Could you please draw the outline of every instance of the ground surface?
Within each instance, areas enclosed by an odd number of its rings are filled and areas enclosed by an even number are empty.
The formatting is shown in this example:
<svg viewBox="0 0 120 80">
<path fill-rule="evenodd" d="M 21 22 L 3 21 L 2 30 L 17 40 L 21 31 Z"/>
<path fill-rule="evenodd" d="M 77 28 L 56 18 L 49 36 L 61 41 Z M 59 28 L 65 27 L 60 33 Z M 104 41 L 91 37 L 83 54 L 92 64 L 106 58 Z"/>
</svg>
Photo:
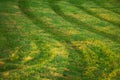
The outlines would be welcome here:
<svg viewBox="0 0 120 80">
<path fill-rule="evenodd" d="M 120 2 L 116 0 L 58 0 L 0 0 L 0 80 L 120 80 Z"/>
</svg>

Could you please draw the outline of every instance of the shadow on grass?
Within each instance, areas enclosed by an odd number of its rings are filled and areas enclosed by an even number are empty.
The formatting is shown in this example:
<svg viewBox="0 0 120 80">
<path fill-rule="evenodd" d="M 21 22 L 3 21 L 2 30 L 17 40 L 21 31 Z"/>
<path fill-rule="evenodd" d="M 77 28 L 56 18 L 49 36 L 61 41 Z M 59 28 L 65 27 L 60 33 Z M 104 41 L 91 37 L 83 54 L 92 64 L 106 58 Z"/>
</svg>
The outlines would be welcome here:
<svg viewBox="0 0 120 80">
<path fill-rule="evenodd" d="M 119 43 L 120 42 L 119 37 L 119 36 L 112 34 L 107 33 L 96 29 L 95 30 L 94 26 L 83 23 L 85 22 L 79 21 L 77 19 L 63 13 L 58 5 L 54 4 L 58 2 L 56 1 L 57 2 L 51 1 L 50 4 L 51 8 L 57 13 L 55 14 L 57 14 L 62 17 L 69 22 L 76 25 L 80 28 L 82 28 L 95 33 L 104 37 L 106 37 L 115 42 Z M 80 26 L 79 27 L 79 25 L 80 25 Z"/>
<path fill-rule="evenodd" d="M 0 35 L 3 35 L 1 36 L 0 37 L 0 76 L 2 76 L 2 72 L 5 72 L 17 69 L 19 69 L 19 64 L 15 64 L 18 62 L 16 60 L 15 62 L 10 60 L 10 55 L 12 54 L 11 52 L 15 50 L 17 46 L 18 48 L 20 45 L 19 41 L 16 40 L 20 39 L 21 36 L 18 31 L 19 31 L 15 26 L 15 24 L 10 21 L 14 21 L 15 20 L 11 18 L 11 14 L 14 14 L 11 12 L 15 12 L 17 10 L 13 9 L 12 5 L 13 6 L 16 6 L 17 0 L 0 0 Z"/>
<path fill-rule="evenodd" d="M 85 68 L 86 67 L 87 67 L 86 63 L 84 62 L 83 55 L 85 53 L 83 53 L 75 47 L 71 45 L 71 42 L 69 37 L 62 36 L 64 35 L 58 31 L 57 34 L 54 28 L 50 28 L 49 25 L 44 22 L 40 17 L 38 19 L 37 16 L 33 14 L 32 10 L 30 9 L 29 0 L 28 1 L 20 0 L 19 2 L 19 6 L 22 12 L 37 26 L 41 28 L 48 33 L 52 35 L 53 38 L 61 42 L 66 42 L 67 44 L 66 48 L 69 49 L 69 57 L 68 55 L 69 64 L 66 68 L 66 71 L 63 72 L 63 77 L 57 77 L 56 80 L 81 80 L 79 79 L 87 80 L 87 79 L 89 80 L 89 76 L 90 78 L 89 74 L 87 77 L 82 74 L 83 72 L 84 74 Z M 66 20 L 74 24 L 74 23 L 78 25 L 80 24 L 77 23 L 74 22 L 78 22 L 76 19 L 72 18 L 69 16 L 67 16 L 61 12 L 59 7 L 54 4 L 54 2 L 50 2 L 50 5 L 55 12 L 59 15 L 61 16 Z M 105 37 L 107 37 L 116 42 L 116 40 L 115 39 L 111 39 L 113 38 L 107 35 L 109 34 L 104 34 L 100 32 L 93 29 L 91 31 L 91 27 L 89 28 L 84 28 L 88 30 L 90 29 L 91 32 L 95 31 L 95 33 L 99 34 Z M 89 26 L 83 23 L 81 23 L 80 25 L 88 27 Z M 97 80 L 95 79 L 91 78 L 93 79 L 91 80 Z M 98 74 L 97 76 L 99 76 Z"/>
</svg>

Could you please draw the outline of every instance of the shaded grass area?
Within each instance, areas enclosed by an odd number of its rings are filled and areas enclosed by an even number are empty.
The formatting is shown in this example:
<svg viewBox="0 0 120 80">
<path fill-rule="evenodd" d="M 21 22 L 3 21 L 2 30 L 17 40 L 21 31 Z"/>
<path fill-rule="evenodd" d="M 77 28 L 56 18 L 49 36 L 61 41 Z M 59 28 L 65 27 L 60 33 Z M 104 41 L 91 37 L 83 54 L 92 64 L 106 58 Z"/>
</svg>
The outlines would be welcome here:
<svg viewBox="0 0 120 80">
<path fill-rule="evenodd" d="M 120 31 L 118 25 L 113 25 L 114 21 L 103 20 L 102 17 L 96 17 L 93 12 L 88 13 L 87 11 L 76 6 L 76 2 L 74 5 L 69 2 L 70 1 L 72 2 L 72 0 L 63 0 L 58 1 L 54 0 L 14 0 L 14 2 L 10 1 L 1 1 L 0 6 L 6 8 L 4 9 L 0 8 L 1 11 L 0 16 L 0 43 L 3 43 L 0 47 L 1 50 L 0 55 L 0 79 L 7 79 L 11 80 L 15 79 L 20 80 L 26 79 L 33 80 L 110 80 L 119 80 L 120 70 L 120 54 L 119 56 L 120 50 L 119 51 L 120 46 L 119 35 Z M 116 16 L 119 14 L 113 14 L 115 15 L 110 17 Z M 120 20 L 118 16 L 116 20 Z M 77 2 L 82 3 L 78 0 Z M 115 12 L 111 12 L 111 14 L 113 13 Z M 10 6 L 5 6 L 8 5 Z"/>
<path fill-rule="evenodd" d="M 6 13 L 4 8 L 3 10 L 4 14 L 0 16 L 2 17 L 4 15 L 4 20 L 7 20 L 5 21 L 4 22 L 2 18 L 1 21 L 1 31 L 5 34 L 6 42 L 8 42 L 8 45 L 4 43 L 4 48 L 1 46 L 3 48 L 0 53 L 0 58 L 1 56 L 0 63 L 0 78 L 3 79 L 11 79 L 9 80 L 15 79 L 19 80 L 28 78 L 32 80 L 35 79 L 40 79 L 41 76 L 39 75 L 45 70 L 42 70 L 40 69 L 50 64 L 49 68 L 50 67 L 54 68 L 56 66 L 52 65 L 54 66 L 51 65 L 56 64 L 57 66 L 59 61 L 59 64 L 63 64 L 65 65 L 61 65 L 57 68 L 61 68 L 65 66 L 67 61 L 67 52 L 66 50 L 62 44 L 56 40 L 52 39 L 50 35 L 45 33 L 44 30 L 41 29 L 35 25 L 28 19 L 24 16 L 24 15 L 20 10 L 18 6 L 17 6 L 18 4 L 17 2 L 7 1 L 9 2 L 5 2 L 4 5 L 1 5 L 1 7 L 5 7 L 3 6 L 9 4 L 10 6 L 14 6 L 18 7 L 18 9 L 16 9 L 13 11 L 17 10 L 17 12 L 10 13 L 6 11 Z M 61 59 L 57 61 L 56 62 L 56 58 L 53 58 L 56 56 Z M 50 61 L 52 61 L 52 63 L 46 64 L 46 63 Z M 9 22 L 11 21 L 9 20 L 16 21 L 13 23 Z M 12 10 L 13 7 L 11 7 Z M 6 18 L 10 18 L 10 20 L 9 19 Z M 14 34 L 14 35 L 12 34 L 13 32 Z M 45 71 L 48 72 L 48 70 Z M 34 73 L 35 75 L 35 76 L 33 75 Z M 64 64 L 63 62 L 64 60 Z M 11 5 L 10 4 L 11 2 Z M 16 14 L 17 13 L 19 14 Z M 6 15 L 7 14 L 9 15 Z M 7 29 L 8 28 L 10 29 Z M 44 65 L 45 64 L 47 65 Z"/>
<path fill-rule="evenodd" d="M 120 25 L 119 21 L 120 23 L 120 19 L 117 17 L 120 17 L 120 15 L 119 14 L 112 11 L 108 9 L 104 8 L 104 4 L 102 7 L 102 5 L 98 5 L 99 3 L 103 4 L 101 3 L 105 4 L 104 3 L 110 4 L 109 2 L 111 1 L 97 1 L 99 2 L 91 1 L 85 1 L 87 2 L 83 1 L 79 1 L 79 0 L 75 2 L 71 0 L 69 1 L 77 7 L 84 10 L 85 11 L 89 14 L 94 16 L 102 20 L 102 21 L 106 21 L 111 23 L 119 27 Z M 119 10 L 119 6 L 117 4 L 118 4 L 120 4 L 116 2 L 116 5 L 115 5 L 112 7 L 112 4 L 111 6 L 112 8 L 118 8 Z M 107 5 L 105 6 L 110 6 L 108 5 Z"/>
<path fill-rule="evenodd" d="M 55 4 L 56 5 L 52 5 L 52 7 L 56 12 L 57 13 L 67 20 L 74 24 L 81 25 L 78 27 L 82 27 L 85 28 L 90 31 L 94 32 L 98 34 L 109 38 L 113 40 L 114 41 L 120 42 L 119 41 L 119 33 L 118 35 L 119 31 L 119 28 L 112 26 L 113 25 L 109 24 L 105 22 L 101 21 L 98 19 L 94 17 L 89 16 L 88 13 L 86 16 L 86 13 L 82 11 L 80 12 L 81 11 L 77 11 L 77 10 L 80 10 L 76 8 L 76 10 L 76 11 L 73 11 L 75 9 L 68 10 L 72 12 L 72 14 L 69 14 L 69 11 L 67 14 L 67 10 L 71 8 L 66 8 L 67 9 L 61 8 L 61 10 L 59 6 Z M 111 30 L 109 29 L 109 32 L 105 32 L 107 31 L 105 30 L 109 28 L 105 28 L 108 26 L 110 27 L 110 25 L 111 25 L 112 30 L 111 28 Z M 62 12 L 62 9 L 66 10 L 66 14 L 64 13 L 65 11 Z M 88 18 L 87 19 L 85 23 L 84 18 Z M 67 4 L 65 4 L 69 6 L 71 5 Z M 94 24 L 89 24 L 89 23 L 93 23 Z M 114 28 L 114 32 L 113 30 Z M 117 30 L 118 28 L 118 32 Z M 115 37 L 116 35 L 116 39 Z"/>
<path fill-rule="evenodd" d="M 95 2 L 96 2 L 97 5 L 99 5 L 104 8 L 112 11 L 116 13 L 120 14 L 120 2 L 119 4 L 120 1 L 118 0 L 113 0 L 115 1 L 109 0 L 102 0 L 101 2 L 97 0 L 92 0 Z M 102 4 L 102 2 L 103 2 L 103 3 Z"/>
</svg>

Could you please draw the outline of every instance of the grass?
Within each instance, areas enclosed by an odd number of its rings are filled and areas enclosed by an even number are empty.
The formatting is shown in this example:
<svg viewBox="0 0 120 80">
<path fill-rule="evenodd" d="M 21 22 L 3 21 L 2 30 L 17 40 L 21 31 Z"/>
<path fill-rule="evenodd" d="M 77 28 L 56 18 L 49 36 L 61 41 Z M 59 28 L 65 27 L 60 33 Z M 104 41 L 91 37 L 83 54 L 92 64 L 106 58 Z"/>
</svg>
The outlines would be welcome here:
<svg viewBox="0 0 120 80">
<path fill-rule="evenodd" d="M 119 7 L 120 3 L 116 0 L 103 0 L 99 1 L 95 0 L 90 1 L 86 0 L 82 1 L 78 0 L 74 1 L 75 0 L 0 0 L 0 58 L 0 80 L 119 80 L 120 78 L 120 47 L 120 16 Z"/>
</svg>

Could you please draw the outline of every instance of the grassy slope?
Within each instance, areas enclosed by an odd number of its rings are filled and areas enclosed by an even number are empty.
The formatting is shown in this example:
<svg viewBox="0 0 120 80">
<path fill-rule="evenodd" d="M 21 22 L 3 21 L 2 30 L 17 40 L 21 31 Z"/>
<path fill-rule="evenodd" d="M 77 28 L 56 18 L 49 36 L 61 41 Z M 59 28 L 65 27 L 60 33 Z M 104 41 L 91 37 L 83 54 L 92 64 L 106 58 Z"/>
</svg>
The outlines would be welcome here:
<svg viewBox="0 0 120 80">
<path fill-rule="evenodd" d="M 120 54 L 120 23 L 120 19 L 118 3 L 114 1 L 106 3 L 106 1 L 104 0 L 98 3 L 97 4 L 97 0 L 89 1 L 75 0 L 77 1 L 71 0 L 0 0 L 0 58 L 0 80 L 8 79 L 11 80 L 51 80 L 120 80 L 120 60 L 119 62 L 120 57 L 119 52 Z M 104 7 L 107 5 L 109 7 Z M 115 7 L 111 9 L 110 7 Z"/>
</svg>

